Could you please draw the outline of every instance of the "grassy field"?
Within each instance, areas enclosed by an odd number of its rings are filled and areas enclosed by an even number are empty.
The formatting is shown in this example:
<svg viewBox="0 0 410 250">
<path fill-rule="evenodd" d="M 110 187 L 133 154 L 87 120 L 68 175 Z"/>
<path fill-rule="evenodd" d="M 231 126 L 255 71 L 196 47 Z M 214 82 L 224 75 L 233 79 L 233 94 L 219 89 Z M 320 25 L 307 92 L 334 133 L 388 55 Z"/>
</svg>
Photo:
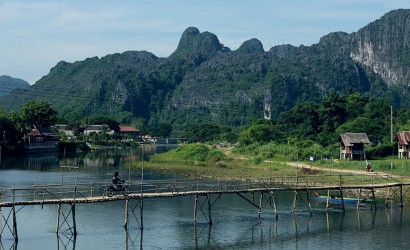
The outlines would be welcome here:
<svg viewBox="0 0 410 250">
<path fill-rule="evenodd" d="M 372 160 L 368 161 L 372 164 L 372 171 L 377 172 L 382 172 L 388 174 L 399 175 L 407 177 L 410 177 L 410 160 L 404 159 L 399 159 L 396 157 L 388 157 L 390 158 Z M 361 171 L 366 171 L 366 160 L 358 161 L 345 161 L 347 160 L 342 161 L 338 160 L 334 161 L 329 160 L 325 161 L 324 159 L 320 161 L 307 163 L 313 166 L 336 169 L 345 169 Z"/>
<path fill-rule="evenodd" d="M 176 149 L 163 154 L 158 154 L 151 157 L 150 161 L 146 162 L 138 162 L 134 163 L 134 167 L 140 167 L 143 163 L 144 169 L 163 172 L 172 173 L 194 178 L 232 179 L 239 178 L 261 178 L 273 176 L 288 175 L 297 175 L 298 169 L 287 166 L 285 162 L 268 162 L 246 156 L 232 154 L 230 150 L 226 148 L 222 149 L 207 146 L 203 144 L 194 144 L 190 145 L 185 145 Z"/>
<path fill-rule="evenodd" d="M 230 179 L 239 178 L 261 178 L 277 176 L 305 176 L 326 175 L 328 170 L 353 170 L 364 173 L 366 165 L 365 161 L 353 161 L 323 160 L 312 162 L 300 162 L 298 163 L 324 169 L 320 171 L 316 170 L 311 170 L 290 166 L 288 162 L 282 158 L 280 159 L 265 158 L 233 153 L 231 148 L 219 148 L 202 144 L 191 144 L 179 147 L 176 149 L 163 154 L 158 154 L 151 157 L 150 161 L 144 162 L 134 163 L 134 167 L 141 167 L 142 163 L 145 169 L 149 170 L 172 173 L 189 177 L 198 178 Z M 405 160 L 394 158 L 371 160 L 373 171 L 381 173 L 391 174 L 403 176 L 410 176 L 410 160 Z"/>
</svg>

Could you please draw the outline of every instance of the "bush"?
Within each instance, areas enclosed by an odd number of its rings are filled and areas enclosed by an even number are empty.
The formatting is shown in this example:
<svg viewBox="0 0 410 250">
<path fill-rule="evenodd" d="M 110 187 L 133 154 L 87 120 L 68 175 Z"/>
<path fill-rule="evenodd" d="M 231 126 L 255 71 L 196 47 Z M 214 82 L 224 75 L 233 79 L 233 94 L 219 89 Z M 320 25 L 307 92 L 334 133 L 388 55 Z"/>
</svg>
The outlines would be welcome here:
<svg viewBox="0 0 410 250">
<path fill-rule="evenodd" d="M 397 147 L 395 142 L 391 142 L 393 143 L 387 143 L 381 144 L 371 147 L 370 147 L 365 150 L 366 152 L 366 157 L 369 159 L 374 159 L 374 158 L 390 156 L 398 154 L 397 153 Z"/>
</svg>

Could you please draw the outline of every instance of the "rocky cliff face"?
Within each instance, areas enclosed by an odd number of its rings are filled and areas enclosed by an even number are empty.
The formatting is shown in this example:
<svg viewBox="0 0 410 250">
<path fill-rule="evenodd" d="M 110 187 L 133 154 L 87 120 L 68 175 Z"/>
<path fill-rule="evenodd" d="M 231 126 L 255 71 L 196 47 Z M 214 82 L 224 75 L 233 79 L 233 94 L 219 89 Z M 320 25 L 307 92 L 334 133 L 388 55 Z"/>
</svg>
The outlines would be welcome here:
<svg viewBox="0 0 410 250">
<path fill-rule="evenodd" d="M 378 20 L 371 23 L 350 36 L 350 41 L 352 45 L 350 56 L 354 60 L 364 65 L 380 76 L 390 85 L 405 85 L 410 86 L 410 10 L 397 10 L 388 13 Z"/>
</svg>

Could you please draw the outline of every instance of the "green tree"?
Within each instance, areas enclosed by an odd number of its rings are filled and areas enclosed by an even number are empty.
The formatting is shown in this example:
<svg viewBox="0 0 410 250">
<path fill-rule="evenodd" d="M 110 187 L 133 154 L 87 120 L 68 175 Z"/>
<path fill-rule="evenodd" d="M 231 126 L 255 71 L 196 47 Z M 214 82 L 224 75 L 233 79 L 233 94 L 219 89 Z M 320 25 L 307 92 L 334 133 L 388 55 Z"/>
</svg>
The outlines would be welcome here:
<svg viewBox="0 0 410 250">
<path fill-rule="evenodd" d="M 283 134 L 282 138 L 288 138 L 291 136 L 300 140 L 307 140 L 305 139 L 315 140 L 318 133 L 319 133 L 318 128 L 320 126 L 319 122 L 319 114 L 318 112 L 319 108 L 319 104 L 311 102 L 304 102 L 306 103 L 299 104 L 295 106 L 290 110 L 281 114 L 278 120 L 278 125 L 280 130 Z"/>
<path fill-rule="evenodd" d="M 336 92 L 331 92 L 329 98 L 323 101 L 319 110 L 320 120 L 321 125 L 320 129 L 322 133 L 333 133 L 335 129 L 345 122 L 347 119 L 346 104 L 345 99 Z"/>
<path fill-rule="evenodd" d="M 210 124 L 199 124 L 201 125 L 194 124 L 190 124 L 184 131 L 182 134 L 182 137 L 188 138 L 189 141 L 194 142 L 205 142 L 209 141 L 218 140 L 220 137 L 221 133 L 227 132 L 227 130 L 220 127 L 216 125 Z"/>
<path fill-rule="evenodd" d="M 239 137 L 238 142 L 242 145 L 246 146 L 255 143 L 266 143 L 271 141 L 278 137 L 279 137 L 279 132 L 277 128 L 277 127 L 270 123 L 255 123 L 250 126 L 241 133 Z"/>
<path fill-rule="evenodd" d="M 33 99 L 28 102 L 22 106 L 22 117 L 24 122 L 29 126 L 35 125 L 41 127 L 49 127 L 55 124 L 55 122 L 57 119 L 57 112 L 53 109 L 49 103 L 43 100 L 37 101 Z"/>
<path fill-rule="evenodd" d="M 86 123 L 86 125 L 106 125 L 111 129 L 115 131 L 118 131 L 119 129 L 119 123 L 114 119 L 106 116 L 98 115 L 93 115 L 84 120 L 84 123 Z"/>
<path fill-rule="evenodd" d="M 346 111 L 349 119 L 358 117 L 359 115 L 363 115 L 365 106 L 368 101 L 368 98 L 364 97 L 364 96 L 357 92 L 352 92 L 354 93 L 349 94 L 346 99 Z"/>
<path fill-rule="evenodd" d="M 390 142 L 390 116 L 391 108 L 389 104 L 385 100 L 378 98 L 370 98 L 364 109 L 365 111 L 364 116 L 371 121 L 371 130 L 368 129 L 368 132 L 373 142 Z"/>
<path fill-rule="evenodd" d="M 119 124 L 131 124 L 134 119 L 134 116 L 132 112 L 124 111 L 117 113 L 117 119 L 119 122 Z"/>
<path fill-rule="evenodd" d="M 172 131 L 172 126 L 170 124 L 166 123 L 159 123 L 158 125 L 150 130 L 151 135 L 154 136 L 165 137 L 169 137 L 171 135 Z"/>
<path fill-rule="evenodd" d="M 13 123 L 9 118 L 7 114 L 1 111 L 0 112 L 0 143 L 3 145 L 8 146 L 12 146 L 16 144 L 19 139 L 20 141 L 21 135 L 21 134 L 16 128 Z"/>
</svg>

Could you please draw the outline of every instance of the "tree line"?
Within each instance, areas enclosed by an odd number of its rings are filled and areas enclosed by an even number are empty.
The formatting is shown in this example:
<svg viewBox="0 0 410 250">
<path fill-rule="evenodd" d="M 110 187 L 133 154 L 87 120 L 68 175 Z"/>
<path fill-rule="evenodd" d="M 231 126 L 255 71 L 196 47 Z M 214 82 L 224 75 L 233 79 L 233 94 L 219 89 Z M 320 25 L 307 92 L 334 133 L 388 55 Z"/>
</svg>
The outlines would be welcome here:
<svg viewBox="0 0 410 250">
<path fill-rule="evenodd" d="M 303 102 L 296 105 L 288 111 L 282 112 L 275 120 L 256 119 L 247 126 L 221 126 L 214 124 L 204 124 L 192 122 L 186 125 L 184 130 L 176 133 L 172 130 L 173 126 L 167 123 L 149 124 L 144 119 L 124 114 L 121 123 L 113 118 L 100 115 L 92 115 L 80 121 L 68 123 L 68 128 L 73 130 L 75 134 L 80 134 L 81 130 L 85 125 L 94 124 L 106 125 L 111 129 L 117 131 L 119 124 L 126 125 L 133 125 L 143 133 L 151 136 L 166 137 L 172 136 L 184 138 L 190 142 L 202 142 L 232 144 L 245 148 L 254 145 L 262 145 L 272 143 L 276 145 L 297 145 L 301 148 L 309 148 L 314 151 L 320 151 L 325 154 L 335 150 L 338 146 L 338 138 L 340 134 L 349 132 L 354 133 L 366 133 L 378 154 L 389 153 L 396 143 L 390 140 L 396 141 L 396 132 L 410 130 L 410 110 L 402 108 L 393 110 L 393 116 L 391 116 L 391 107 L 386 100 L 354 92 L 343 95 L 333 91 L 323 102 Z M 63 122 L 50 104 L 45 101 L 32 100 L 24 104 L 20 112 L 16 111 L 6 112 L 0 111 L 0 120 L 1 144 L 7 148 L 12 148 L 32 129 L 33 125 L 43 127 L 49 127 L 58 122 Z M 281 146 L 277 151 L 283 151 Z M 287 148 L 286 153 L 291 149 Z"/>
</svg>

